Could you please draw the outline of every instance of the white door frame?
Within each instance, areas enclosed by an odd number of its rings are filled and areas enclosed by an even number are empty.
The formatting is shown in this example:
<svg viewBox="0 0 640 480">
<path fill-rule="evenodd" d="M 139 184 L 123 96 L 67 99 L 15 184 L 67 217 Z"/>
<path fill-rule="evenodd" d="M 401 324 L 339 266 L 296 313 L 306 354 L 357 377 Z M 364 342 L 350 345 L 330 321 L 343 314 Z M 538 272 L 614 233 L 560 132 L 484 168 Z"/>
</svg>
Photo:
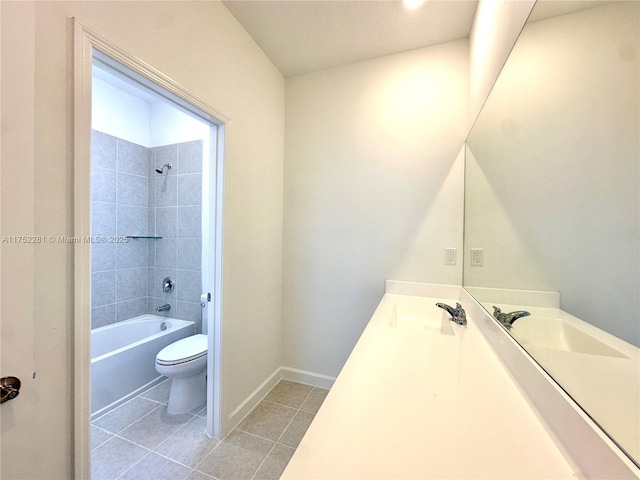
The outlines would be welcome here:
<svg viewBox="0 0 640 480">
<path fill-rule="evenodd" d="M 209 227 L 203 238 L 214 244 L 214 254 L 209 265 L 209 275 L 213 274 L 212 308 L 205 308 L 208 333 L 207 398 L 207 434 L 220 439 L 222 431 L 222 340 L 221 335 L 222 257 L 223 165 L 223 157 L 230 129 L 230 119 L 192 94 L 179 84 L 136 57 L 129 54 L 87 28 L 74 19 L 74 234 L 76 238 L 90 238 L 90 167 L 92 63 L 94 51 L 98 51 L 139 75 L 146 84 L 160 87 L 172 100 L 207 122 L 217 126 L 217 141 L 210 146 L 217 159 L 212 168 L 206 167 L 202 173 L 208 174 L 210 189 L 215 189 L 209 200 Z M 90 317 L 91 279 L 90 243 L 79 242 L 74 245 L 74 424 L 75 479 L 90 479 Z"/>
</svg>

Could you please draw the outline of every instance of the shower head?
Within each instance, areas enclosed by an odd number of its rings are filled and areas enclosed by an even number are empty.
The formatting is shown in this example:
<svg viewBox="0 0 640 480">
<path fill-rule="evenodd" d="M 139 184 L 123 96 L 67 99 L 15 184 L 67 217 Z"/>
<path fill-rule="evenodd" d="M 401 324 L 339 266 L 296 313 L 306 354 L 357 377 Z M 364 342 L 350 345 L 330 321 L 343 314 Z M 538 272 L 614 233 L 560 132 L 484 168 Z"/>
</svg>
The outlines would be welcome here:
<svg viewBox="0 0 640 480">
<path fill-rule="evenodd" d="M 164 169 L 167 168 L 167 170 L 170 170 L 172 167 L 173 166 L 169 163 L 167 163 L 160 168 L 156 168 L 155 170 L 158 174 L 162 174 L 164 173 Z"/>
</svg>

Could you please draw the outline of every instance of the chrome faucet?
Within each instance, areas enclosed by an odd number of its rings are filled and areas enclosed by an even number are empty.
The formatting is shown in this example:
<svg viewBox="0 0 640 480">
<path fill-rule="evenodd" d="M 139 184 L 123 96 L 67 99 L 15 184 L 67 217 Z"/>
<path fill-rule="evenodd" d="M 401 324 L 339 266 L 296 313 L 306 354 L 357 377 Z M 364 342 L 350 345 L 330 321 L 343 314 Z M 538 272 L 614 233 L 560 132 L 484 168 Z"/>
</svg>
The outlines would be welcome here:
<svg viewBox="0 0 640 480">
<path fill-rule="evenodd" d="M 170 304 L 165 304 L 157 307 L 156 310 L 157 313 L 161 312 L 165 312 L 170 310 L 171 308 Z"/>
<path fill-rule="evenodd" d="M 520 318 L 531 315 L 526 311 L 516 311 L 508 313 L 503 313 L 499 307 L 493 306 L 494 311 L 493 316 L 503 325 L 509 329 L 515 321 Z"/>
<path fill-rule="evenodd" d="M 451 320 L 455 322 L 456 324 L 461 325 L 466 325 L 467 323 L 465 310 L 462 307 L 460 303 L 456 303 L 456 309 L 446 304 L 442 303 L 436 303 L 436 306 L 445 310 L 452 316 Z"/>
</svg>

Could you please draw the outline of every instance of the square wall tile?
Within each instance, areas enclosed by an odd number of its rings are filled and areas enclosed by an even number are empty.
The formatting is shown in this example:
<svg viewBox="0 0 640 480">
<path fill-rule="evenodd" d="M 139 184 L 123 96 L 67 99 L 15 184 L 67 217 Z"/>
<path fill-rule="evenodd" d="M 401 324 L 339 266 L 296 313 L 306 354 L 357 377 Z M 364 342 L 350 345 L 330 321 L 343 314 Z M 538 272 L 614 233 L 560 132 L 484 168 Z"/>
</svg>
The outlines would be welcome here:
<svg viewBox="0 0 640 480">
<path fill-rule="evenodd" d="M 117 309 L 116 312 L 116 321 L 118 322 L 128 320 L 147 313 L 147 296 L 131 300 L 125 301 L 120 302 L 116 304 Z"/>
<path fill-rule="evenodd" d="M 147 220 L 148 227 L 147 231 L 149 236 L 154 236 L 158 235 L 156 227 L 156 208 L 148 208 L 148 222 Z M 154 243 L 150 243 L 151 246 Z"/>
<path fill-rule="evenodd" d="M 104 272 L 100 272 L 92 273 L 91 278 L 91 304 L 92 308 L 115 303 L 116 283 L 116 271 L 106 271 Z"/>
<path fill-rule="evenodd" d="M 115 203 L 116 199 L 116 171 L 91 165 L 91 183 L 90 187 L 91 193 L 91 200 L 111 203 Z"/>
<path fill-rule="evenodd" d="M 178 207 L 157 207 L 155 210 L 155 229 L 156 235 L 166 238 L 173 238 L 177 237 L 178 231 Z"/>
<path fill-rule="evenodd" d="M 185 206 L 202 205 L 202 174 L 187 174 L 178 176 L 178 206 Z"/>
<path fill-rule="evenodd" d="M 202 234 L 202 206 L 182 206 L 177 208 L 177 233 L 179 237 L 186 238 L 201 238 Z"/>
<path fill-rule="evenodd" d="M 103 168 L 116 171 L 117 151 L 117 141 L 116 137 L 92 129 L 91 136 L 91 162 L 92 168 L 95 167 Z"/>
<path fill-rule="evenodd" d="M 112 303 L 112 304 L 94 307 L 91 308 L 91 328 L 93 329 L 108 325 L 115 323 L 116 315 L 116 305 Z"/>
<path fill-rule="evenodd" d="M 110 236 L 116 234 L 116 205 L 112 203 L 93 201 L 91 203 L 91 236 Z"/>
<path fill-rule="evenodd" d="M 197 173 L 202 172 L 203 152 L 203 143 L 201 139 L 182 143 L 177 145 L 178 153 L 178 161 L 179 167 L 178 174 Z"/>
<path fill-rule="evenodd" d="M 131 205 L 148 208 L 149 198 L 148 190 L 149 186 L 148 178 L 144 176 L 135 175 L 127 173 L 118 172 L 117 177 L 117 201 L 118 205 Z"/>
<path fill-rule="evenodd" d="M 201 294 L 203 293 L 202 288 L 202 273 L 198 270 L 177 270 L 177 285 L 176 283 L 177 299 L 180 301 L 191 302 L 195 302 L 199 304 Z"/>
<path fill-rule="evenodd" d="M 160 292 L 160 286 L 155 284 L 156 274 L 156 269 L 153 267 L 149 267 L 147 270 L 148 275 L 147 292 L 147 297 L 153 296 L 154 292 Z"/>
<path fill-rule="evenodd" d="M 117 205 L 117 235 L 124 236 L 139 235 L 143 236 L 148 234 L 148 209 L 145 207 L 126 205 Z"/>
<path fill-rule="evenodd" d="M 113 243 L 93 243 L 90 245 L 91 253 L 91 268 L 93 273 L 101 271 L 114 270 L 116 269 L 116 258 L 117 244 Z"/>
<path fill-rule="evenodd" d="M 201 248 L 202 242 L 200 238 L 179 238 L 177 247 L 178 259 L 177 265 L 178 269 L 187 270 L 201 270 Z"/>
<path fill-rule="evenodd" d="M 202 315 L 202 308 L 200 303 L 183 302 L 178 301 L 176 307 L 176 318 L 195 322 L 197 331 L 201 331 Z"/>
<path fill-rule="evenodd" d="M 130 268 L 132 269 L 117 270 L 117 287 L 116 291 L 117 297 L 117 301 L 120 302 L 131 300 L 147 296 L 147 287 L 148 273 L 147 268 Z"/>
<path fill-rule="evenodd" d="M 178 241 L 174 238 L 165 238 L 158 240 L 154 240 L 156 248 L 155 268 L 169 268 L 176 269 L 178 262 Z"/>
<path fill-rule="evenodd" d="M 120 243 L 116 244 L 117 258 L 117 269 L 140 267 L 148 267 L 148 240 L 142 239 L 129 239 L 129 241 L 125 243 Z"/>
<path fill-rule="evenodd" d="M 155 177 L 148 177 L 147 180 L 147 184 L 148 200 L 147 204 L 149 208 L 154 208 L 156 205 L 156 181 Z"/>
<path fill-rule="evenodd" d="M 118 138 L 118 165 L 117 170 L 120 172 L 124 172 L 146 177 L 148 176 L 147 171 L 149 160 L 148 148 L 122 139 Z"/>
<path fill-rule="evenodd" d="M 177 176 L 173 175 L 168 175 L 158 176 L 155 179 L 155 206 L 177 206 L 177 199 L 178 191 Z"/>
</svg>

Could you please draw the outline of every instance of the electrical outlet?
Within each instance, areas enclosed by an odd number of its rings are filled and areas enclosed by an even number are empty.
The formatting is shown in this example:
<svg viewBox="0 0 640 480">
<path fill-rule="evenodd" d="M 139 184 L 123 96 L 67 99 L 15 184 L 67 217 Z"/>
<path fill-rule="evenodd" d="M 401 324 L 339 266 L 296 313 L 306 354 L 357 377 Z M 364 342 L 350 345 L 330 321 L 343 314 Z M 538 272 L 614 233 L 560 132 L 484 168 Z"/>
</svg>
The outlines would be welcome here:
<svg viewBox="0 0 640 480">
<path fill-rule="evenodd" d="M 471 266 L 483 266 L 484 258 L 484 252 L 482 248 L 471 248 L 471 255 L 470 260 Z"/>
<path fill-rule="evenodd" d="M 456 248 L 445 248 L 445 257 L 444 264 L 447 265 L 456 265 L 456 259 L 457 255 L 456 252 Z"/>
</svg>

